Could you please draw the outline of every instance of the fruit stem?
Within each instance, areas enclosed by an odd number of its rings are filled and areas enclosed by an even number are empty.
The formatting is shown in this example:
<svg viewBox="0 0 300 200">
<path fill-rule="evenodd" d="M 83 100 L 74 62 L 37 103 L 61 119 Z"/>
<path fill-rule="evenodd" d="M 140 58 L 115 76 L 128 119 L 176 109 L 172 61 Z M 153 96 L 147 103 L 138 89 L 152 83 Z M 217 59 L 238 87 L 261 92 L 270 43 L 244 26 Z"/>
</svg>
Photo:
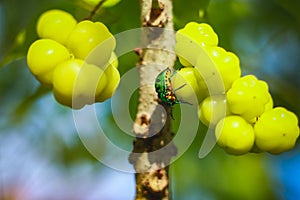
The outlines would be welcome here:
<svg viewBox="0 0 300 200">
<path fill-rule="evenodd" d="M 98 9 L 99 11 L 100 7 L 108 0 L 100 0 L 99 2 L 93 9 L 86 18 L 83 19 L 86 20 L 91 20 L 94 16 L 96 13 Z"/>
</svg>

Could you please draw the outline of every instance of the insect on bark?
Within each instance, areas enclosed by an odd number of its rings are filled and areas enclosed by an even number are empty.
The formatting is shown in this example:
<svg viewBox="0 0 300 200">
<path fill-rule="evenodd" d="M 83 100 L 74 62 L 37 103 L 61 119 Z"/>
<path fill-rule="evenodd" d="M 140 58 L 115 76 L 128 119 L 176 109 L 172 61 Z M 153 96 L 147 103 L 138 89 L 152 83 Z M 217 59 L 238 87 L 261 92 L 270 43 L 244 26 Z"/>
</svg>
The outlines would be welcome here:
<svg viewBox="0 0 300 200">
<path fill-rule="evenodd" d="M 177 72 L 172 73 L 170 68 L 168 67 L 160 73 L 156 78 L 155 83 L 155 89 L 159 99 L 164 105 L 172 107 L 176 104 L 184 103 L 191 104 L 178 99 L 175 93 L 178 90 L 184 87 L 187 84 L 184 84 L 179 87 L 175 89 L 174 90 L 172 86 L 171 77 Z M 171 115 L 173 119 L 172 111 L 172 108 L 171 109 Z"/>
</svg>

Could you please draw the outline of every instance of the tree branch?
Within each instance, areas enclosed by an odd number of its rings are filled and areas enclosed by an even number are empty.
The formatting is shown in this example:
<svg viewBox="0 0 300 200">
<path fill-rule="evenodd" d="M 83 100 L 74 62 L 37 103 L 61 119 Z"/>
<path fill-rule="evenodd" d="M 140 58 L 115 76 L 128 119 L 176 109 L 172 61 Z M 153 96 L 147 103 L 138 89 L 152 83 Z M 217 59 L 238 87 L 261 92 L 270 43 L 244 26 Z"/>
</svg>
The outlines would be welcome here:
<svg viewBox="0 0 300 200">
<path fill-rule="evenodd" d="M 176 57 L 173 52 L 175 41 L 172 17 L 172 4 L 171 0 L 141 0 L 141 22 L 143 27 L 150 27 L 143 29 L 142 37 L 143 44 L 148 47 L 144 49 L 137 49 L 136 52 L 141 60 L 137 63 L 140 77 L 139 100 L 139 104 L 135 122 L 133 126 L 133 131 L 136 136 L 134 143 L 134 147 L 129 159 L 134 166 L 136 173 L 136 200 L 142 200 L 153 199 L 157 200 L 162 199 L 166 200 L 169 199 L 169 181 L 168 166 L 172 158 L 178 152 L 172 141 L 174 135 L 171 131 L 170 127 L 171 121 L 169 113 L 169 108 L 160 106 L 154 86 L 156 76 L 163 70 L 168 67 L 173 68 Z"/>
</svg>

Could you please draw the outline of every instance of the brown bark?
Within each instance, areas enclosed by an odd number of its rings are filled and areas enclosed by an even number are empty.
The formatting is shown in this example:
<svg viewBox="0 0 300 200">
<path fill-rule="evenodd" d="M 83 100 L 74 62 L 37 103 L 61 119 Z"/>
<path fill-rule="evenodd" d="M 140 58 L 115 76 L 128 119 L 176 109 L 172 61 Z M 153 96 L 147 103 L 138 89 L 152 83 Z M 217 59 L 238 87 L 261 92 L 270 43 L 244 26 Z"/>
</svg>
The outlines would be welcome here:
<svg viewBox="0 0 300 200">
<path fill-rule="evenodd" d="M 171 0 L 141 0 L 141 18 L 142 26 L 147 28 L 143 29 L 142 38 L 143 43 L 148 47 L 144 49 L 137 49 L 136 51 L 140 58 L 138 65 L 140 79 L 139 98 L 139 104 L 135 122 L 133 126 L 133 131 L 136 136 L 132 153 L 129 159 L 134 166 L 136 173 L 136 200 L 149 200 L 170 199 L 169 182 L 168 166 L 173 156 L 175 156 L 177 151 L 175 146 L 172 142 L 173 134 L 170 128 L 171 120 L 169 116 L 170 108 L 159 105 L 154 86 L 156 76 L 163 70 L 168 67 L 173 67 L 176 57 L 173 52 L 175 41 L 172 18 L 172 4 Z"/>
</svg>

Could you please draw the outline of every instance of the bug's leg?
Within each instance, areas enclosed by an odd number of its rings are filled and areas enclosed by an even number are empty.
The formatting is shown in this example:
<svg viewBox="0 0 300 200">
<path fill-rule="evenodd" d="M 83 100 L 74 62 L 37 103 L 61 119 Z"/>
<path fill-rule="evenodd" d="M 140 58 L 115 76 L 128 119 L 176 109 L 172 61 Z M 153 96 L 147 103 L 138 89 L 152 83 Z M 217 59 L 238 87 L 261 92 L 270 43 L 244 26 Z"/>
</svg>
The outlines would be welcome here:
<svg viewBox="0 0 300 200">
<path fill-rule="evenodd" d="M 182 85 L 177 88 L 172 91 L 175 92 L 180 89 L 187 85 L 188 84 L 184 84 Z"/>
<path fill-rule="evenodd" d="M 178 72 L 176 71 L 172 73 L 170 77 L 171 78 Z"/>
<path fill-rule="evenodd" d="M 170 78 L 172 78 L 177 72 L 177 70 L 176 70 L 171 74 Z"/>
<path fill-rule="evenodd" d="M 173 120 L 174 120 L 173 111 L 173 107 L 170 107 L 170 115 L 172 119 Z"/>
<path fill-rule="evenodd" d="M 172 77 L 179 71 L 183 68 L 185 67 L 183 66 L 182 65 L 179 69 L 175 70 L 174 71 L 171 75 L 170 78 Z"/>
<path fill-rule="evenodd" d="M 193 105 L 193 104 L 188 102 L 181 99 L 180 98 L 179 102 L 184 104 Z"/>
</svg>

